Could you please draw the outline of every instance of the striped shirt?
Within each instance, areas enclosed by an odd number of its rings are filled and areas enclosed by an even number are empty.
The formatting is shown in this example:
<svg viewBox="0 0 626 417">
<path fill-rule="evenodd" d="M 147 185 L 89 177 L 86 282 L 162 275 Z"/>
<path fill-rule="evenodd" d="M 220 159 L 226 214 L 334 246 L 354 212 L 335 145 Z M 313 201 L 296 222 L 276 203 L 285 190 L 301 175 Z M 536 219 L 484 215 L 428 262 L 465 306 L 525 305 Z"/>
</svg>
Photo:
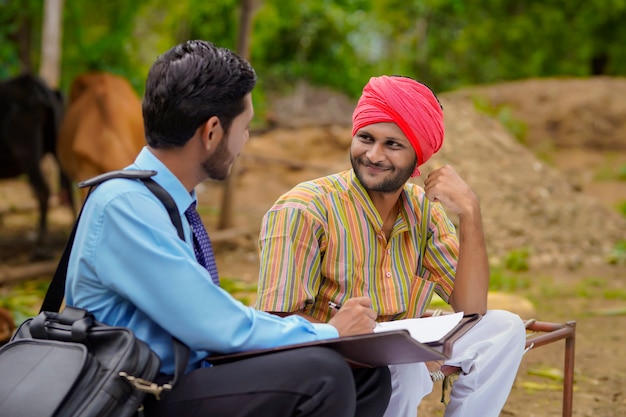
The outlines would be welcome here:
<svg viewBox="0 0 626 417">
<path fill-rule="evenodd" d="M 322 321 L 328 321 L 331 316 L 329 300 L 340 305 L 352 297 L 367 296 L 372 299 L 373 308 L 379 315 L 379 321 L 422 316 L 435 291 L 443 300 L 448 301 L 453 285 L 458 253 L 458 241 L 454 226 L 439 203 L 430 203 L 431 214 L 421 277 L 417 270 L 420 253 L 422 206 L 425 200 L 424 190 L 416 184 L 407 183 L 401 194 L 399 212 L 388 240 L 382 231 L 383 221 L 365 190 L 351 169 L 343 172 L 300 184 L 279 198 L 263 219 L 259 242 L 260 260 L 260 274 L 256 308 L 273 312 L 291 312 L 300 311 Z"/>
</svg>

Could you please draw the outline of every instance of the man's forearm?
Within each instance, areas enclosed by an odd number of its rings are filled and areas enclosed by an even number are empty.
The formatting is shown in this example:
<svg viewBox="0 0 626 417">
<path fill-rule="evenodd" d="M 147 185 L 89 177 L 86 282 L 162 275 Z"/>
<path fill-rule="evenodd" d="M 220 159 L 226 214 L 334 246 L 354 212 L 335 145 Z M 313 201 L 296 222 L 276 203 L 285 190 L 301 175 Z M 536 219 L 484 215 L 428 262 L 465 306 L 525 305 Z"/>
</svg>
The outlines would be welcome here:
<svg viewBox="0 0 626 417">
<path fill-rule="evenodd" d="M 489 285 L 489 266 L 480 210 L 478 205 L 472 211 L 459 216 L 459 256 L 456 273 L 454 288 L 451 302 L 455 311 L 463 311 L 467 313 L 485 313 L 487 308 L 487 296 Z"/>
</svg>

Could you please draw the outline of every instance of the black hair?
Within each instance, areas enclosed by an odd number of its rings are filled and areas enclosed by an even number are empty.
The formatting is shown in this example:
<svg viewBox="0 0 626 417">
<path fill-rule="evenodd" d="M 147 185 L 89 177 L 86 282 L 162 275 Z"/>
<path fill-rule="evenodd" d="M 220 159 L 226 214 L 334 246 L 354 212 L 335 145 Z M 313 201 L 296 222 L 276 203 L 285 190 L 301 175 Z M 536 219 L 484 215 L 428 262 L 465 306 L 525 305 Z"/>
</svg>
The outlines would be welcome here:
<svg viewBox="0 0 626 417">
<path fill-rule="evenodd" d="M 251 65 L 237 54 L 225 48 L 218 47 L 209 42 L 200 40 L 191 40 L 172 48 L 157 58 L 148 74 L 142 108 L 147 142 L 153 148 L 166 148 L 184 146 L 200 126 L 213 116 L 217 116 L 226 134 L 234 119 L 245 110 L 244 97 L 253 90 L 256 83 L 256 74 Z"/>
</svg>

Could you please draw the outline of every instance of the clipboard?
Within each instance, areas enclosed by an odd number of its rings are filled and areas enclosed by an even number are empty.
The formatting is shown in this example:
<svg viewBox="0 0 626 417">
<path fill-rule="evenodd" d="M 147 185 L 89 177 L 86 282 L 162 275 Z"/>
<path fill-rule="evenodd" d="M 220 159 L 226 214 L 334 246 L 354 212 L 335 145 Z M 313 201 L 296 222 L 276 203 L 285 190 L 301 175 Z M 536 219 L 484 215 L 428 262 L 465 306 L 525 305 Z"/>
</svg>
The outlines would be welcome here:
<svg viewBox="0 0 626 417">
<path fill-rule="evenodd" d="M 458 324 L 443 337 L 436 341 L 424 343 L 426 345 L 435 349 L 443 353 L 446 357 L 450 357 L 452 353 L 453 343 L 470 330 L 483 316 L 477 313 L 464 315 Z"/>
<path fill-rule="evenodd" d="M 316 346 L 332 349 L 340 353 L 349 364 L 354 367 L 376 367 L 394 364 L 421 362 L 436 360 L 444 360 L 448 358 L 438 346 L 429 346 L 414 339 L 407 330 L 396 330 L 385 332 L 343 337 L 311 342 L 281 346 L 273 348 L 261 349 L 223 355 L 211 355 L 204 359 L 213 365 L 218 365 L 253 357 L 275 353 L 287 350 Z"/>
</svg>

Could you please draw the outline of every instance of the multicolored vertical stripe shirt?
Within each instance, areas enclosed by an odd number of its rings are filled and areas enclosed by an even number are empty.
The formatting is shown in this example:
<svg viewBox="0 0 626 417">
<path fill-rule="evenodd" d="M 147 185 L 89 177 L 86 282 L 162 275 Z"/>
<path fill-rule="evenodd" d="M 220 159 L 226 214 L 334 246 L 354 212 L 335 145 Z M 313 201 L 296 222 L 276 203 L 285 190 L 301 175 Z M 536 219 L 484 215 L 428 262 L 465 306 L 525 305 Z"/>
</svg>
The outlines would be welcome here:
<svg viewBox="0 0 626 417">
<path fill-rule="evenodd" d="M 352 297 L 369 296 L 380 321 L 422 316 L 435 291 L 447 303 L 452 290 L 458 255 L 458 240 L 455 228 L 439 203 L 430 203 L 430 218 L 421 274 L 417 271 L 420 254 L 420 226 L 425 198 L 424 190 L 416 184 L 407 183 L 401 193 L 399 213 L 388 240 L 382 230 L 383 221 L 366 191 L 356 177 L 352 169 L 336 174 L 302 183 L 283 195 L 264 216 L 259 240 L 260 262 L 260 275 L 256 308 L 273 312 L 302 312 L 322 321 L 328 321 L 331 316 L 329 301 L 340 305 Z"/>
</svg>

